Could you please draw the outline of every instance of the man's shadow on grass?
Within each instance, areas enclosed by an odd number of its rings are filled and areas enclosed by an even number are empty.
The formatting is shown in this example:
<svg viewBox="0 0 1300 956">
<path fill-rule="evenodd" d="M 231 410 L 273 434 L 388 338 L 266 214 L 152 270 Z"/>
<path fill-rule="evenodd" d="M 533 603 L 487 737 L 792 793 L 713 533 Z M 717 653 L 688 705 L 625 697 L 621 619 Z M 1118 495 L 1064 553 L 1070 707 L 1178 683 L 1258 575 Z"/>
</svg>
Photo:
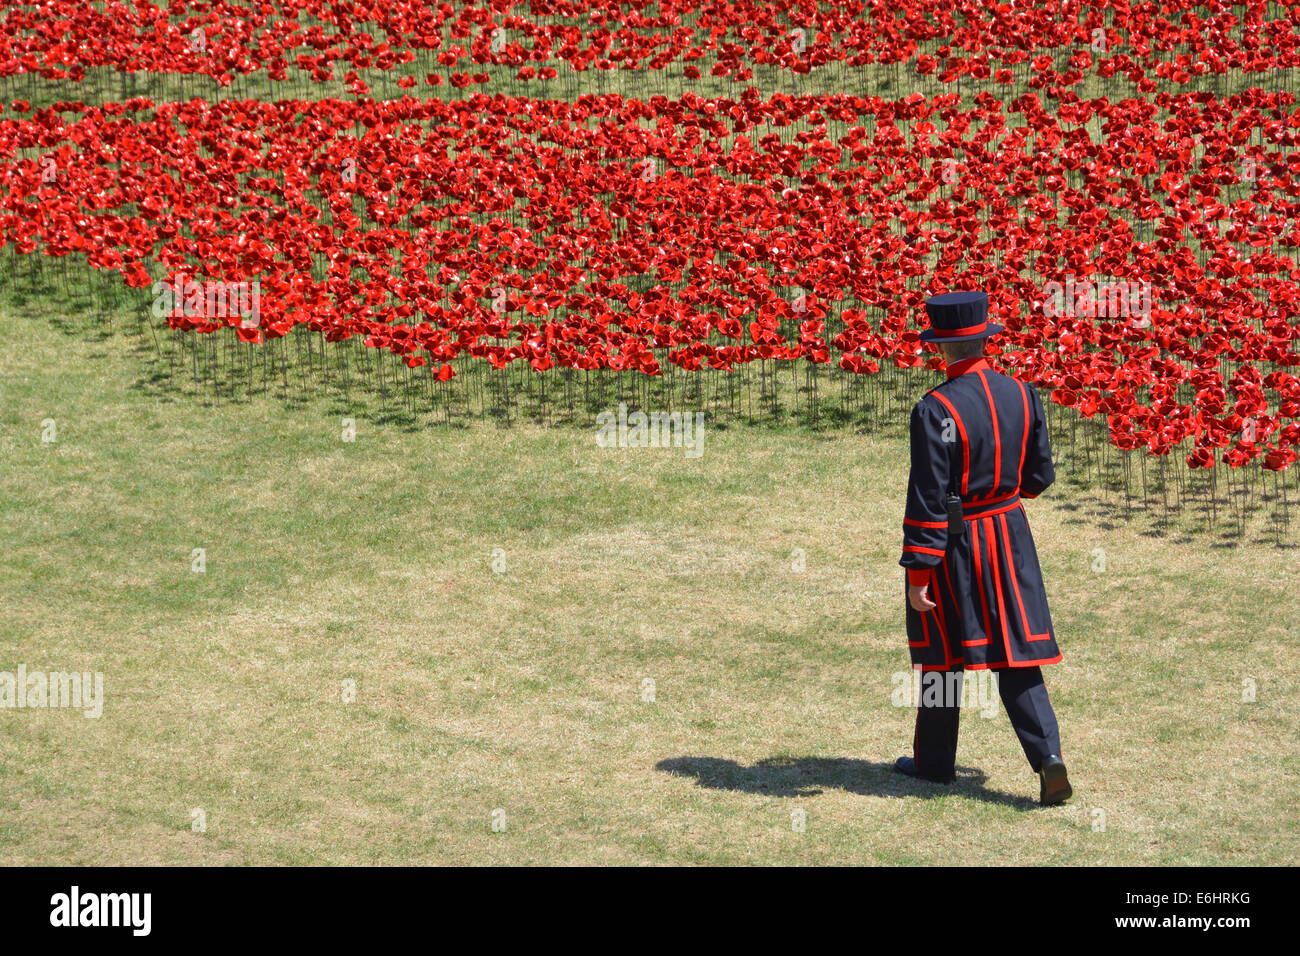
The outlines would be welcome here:
<svg viewBox="0 0 1300 956">
<path fill-rule="evenodd" d="M 677 776 L 695 777 L 697 786 L 776 797 L 806 797 L 820 794 L 825 789 L 838 789 L 864 796 L 933 798 L 951 794 L 1022 809 L 1038 808 L 1037 801 L 1028 797 L 989 789 L 983 786 L 988 776 L 976 769 L 959 766 L 955 783 L 944 785 L 905 776 L 894 769 L 892 763 L 881 763 L 851 758 L 779 757 L 766 758 L 751 766 L 743 766 L 732 760 L 713 757 L 677 757 L 660 761 L 655 768 Z"/>
</svg>

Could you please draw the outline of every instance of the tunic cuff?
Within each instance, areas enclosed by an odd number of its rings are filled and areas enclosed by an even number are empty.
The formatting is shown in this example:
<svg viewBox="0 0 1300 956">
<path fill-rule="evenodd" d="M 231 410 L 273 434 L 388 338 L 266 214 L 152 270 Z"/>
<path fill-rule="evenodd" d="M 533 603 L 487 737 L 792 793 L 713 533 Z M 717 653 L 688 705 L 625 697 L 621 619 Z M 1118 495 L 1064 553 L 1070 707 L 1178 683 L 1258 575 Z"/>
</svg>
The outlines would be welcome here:
<svg viewBox="0 0 1300 956">
<path fill-rule="evenodd" d="M 908 582 L 909 586 L 923 586 L 928 583 L 929 577 L 929 569 L 921 569 L 909 568 L 907 571 Z"/>
</svg>

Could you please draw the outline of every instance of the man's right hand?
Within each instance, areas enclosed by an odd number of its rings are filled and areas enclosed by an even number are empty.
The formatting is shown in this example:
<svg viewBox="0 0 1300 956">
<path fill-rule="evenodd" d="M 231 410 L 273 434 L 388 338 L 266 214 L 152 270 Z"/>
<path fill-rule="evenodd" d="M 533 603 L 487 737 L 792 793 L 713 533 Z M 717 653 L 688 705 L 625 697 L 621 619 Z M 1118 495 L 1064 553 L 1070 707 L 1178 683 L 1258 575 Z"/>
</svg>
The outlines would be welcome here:
<svg viewBox="0 0 1300 956">
<path fill-rule="evenodd" d="M 933 602 L 929 600 L 927 593 L 928 585 L 922 585 L 920 586 L 909 586 L 908 591 L 908 600 L 913 609 L 921 613 L 924 613 L 934 609 L 937 605 Z"/>
</svg>

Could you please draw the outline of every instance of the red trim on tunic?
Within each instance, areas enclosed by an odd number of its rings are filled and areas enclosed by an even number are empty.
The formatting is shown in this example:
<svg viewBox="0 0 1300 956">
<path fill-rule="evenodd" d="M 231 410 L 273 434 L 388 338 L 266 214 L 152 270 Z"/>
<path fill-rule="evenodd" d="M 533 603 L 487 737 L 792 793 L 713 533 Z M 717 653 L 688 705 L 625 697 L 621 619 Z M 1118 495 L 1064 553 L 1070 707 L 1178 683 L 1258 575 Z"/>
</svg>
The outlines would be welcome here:
<svg viewBox="0 0 1300 956">
<path fill-rule="evenodd" d="M 903 551 L 909 551 L 933 555 L 942 556 L 945 552 L 940 549 L 936 549 L 922 546 L 910 545 L 904 545 Z"/>
<path fill-rule="evenodd" d="M 979 593 L 984 616 L 984 628 L 985 638 L 981 640 L 963 640 L 963 646 L 983 646 L 990 643 L 989 632 L 989 620 L 988 609 L 983 586 L 983 575 L 978 538 L 979 526 L 977 522 L 971 526 L 972 540 L 971 548 L 974 561 L 974 570 L 975 586 Z"/>
<path fill-rule="evenodd" d="M 946 406 L 952 415 L 962 439 L 963 451 L 963 470 L 960 489 L 963 495 L 967 493 L 970 466 L 969 449 L 969 444 L 963 422 L 954 405 L 938 391 L 931 393 Z"/>
<path fill-rule="evenodd" d="M 976 373 L 983 387 L 989 406 L 993 432 L 995 457 L 995 466 L 993 470 L 993 489 L 986 495 L 981 497 L 986 500 L 997 496 L 1000 485 L 1001 473 L 1001 444 L 996 405 L 993 398 L 987 379 L 982 370 Z"/>
<path fill-rule="evenodd" d="M 1048 640 L 1051 636 L 1050 631 L 1039 634 L 1032 632 L 1027 617 L 1021 592 L 1018 586 L 1018 580 L 1015 574 L 1009 546 L 1009 531 L 1005 515 L 999 517 L 1004 536 L 1003 547 L 1006 556 L 1021 617 L 1026 640 L 1030 642 Z"/>
<path fill-rule="evenodd" d="M 1022 661 L 1004 662 L 968 663 L 964 664 L 964 670 L 998 670 L 1010 668 L 1020 668 L 1049 665 L 1058 663 L 1062 660 L 1062 656 L 1059 652 L 1055 657 L 1047 659 L 1031 659 Z M 921 670 L 947 670 L 946 666 L 938 665 L 922 666 Z"/>
<path fill-rule="evenodd" d="M 975 520 L 986 517 L 991 517 L 1012 510 L 1020 505 L 1019 497 L 1013 492 L 1015 499 L 1003 505 L 997 506 L 999 502 L 991 502 L 979 507 L 974 507 L 970 509 L 973 513 L 963 515 L 963 520 Z"/>
<path fill-rule="evenodd" d="M 927 582 L 934 587 L 931 596 L 936 606 L 933 610 L 918 614 L 925 640 L 920 642 L 908 641 L 909 648 L 930 648 L 932 640 L 928 619 L 929 614 L 934 616 L 944 653 L 945 664 L 941 665 L 921 666 L 921 670 L 949 670 L 952 665 L 962 661 L 961 654 L 954 655 L 951 651 L 947 630 L 946 617 L 943 613 L 943 598 L 939 590 L 937 574 L 933 567 L 928 570 L 931 580 Z M 909 575 L 915 569 L 908 569 Z M 947 569 L 945 561 L 945 574 Z"/>
<path fill-rule="evenodd" d="M 914 519 L 904 518 L 904 525 L 916 527 L 937 529 L 947 527 L 947 521 L 926 521 Z"/>
<path fill-rule="evenodd" d="M 959 360 L 946 366 L 946 376 L 950 379 L 969 372 L 992 367 L 986 356 L 980 355 Z"/>
<path fill-rule="evenodd" d="M 960 647 L 953 649 L 948 638 L 946 616 L 943 611 L 944 603 L 944 593 L 939 587 L 937 569 L 932 571 L 934 578 L 934 600 L 937 606 L 935 610 L 939 615 L 942 628 L 941 632 L 945 651 L 945 664 L 950 667 L 956 663 L 963 662 L 964 656 Z M 956 598 L 951 586 L 951 582 L 949 577 L 949 585 L 947 593 L 952 595 L 952 604 L 956 607 Z M 948 560 L 946 556 L 942 563 L 946 576 L 948 576 Z"/>
<path fill-rule="evenodd" d="M 931 599 L 937 606 L 930 612 L 936 615 L 939 623 L 941 636 L 947 649 L 948 645 L 946 620 L 943 610 L 943 596 L 940 591 L 936 572 L 931 568 L 930 575 L 932 588 Z"/>
<path fill-rule="evenodd" d="M 994 533 L 992 517 L 984 518 L 987 523 L 987 541 L 990 563 L 993 570 L 994 580 L 994 587 L 997 599 L 998 610 L 1006 657 L 1008 661 L 1014 660 L 1009 640 L 1009 630 L 1007 626 L 1005 606 L 1000 575 L 1000 563 L 994 548 Z"/>
<path fill-rule="evenodd" d="M 945 624 L 939 613 L 942 607 L 942 598 L 937 592 L 937 579 L 931 583 L 935 586 L 930 597 L 937 607 L 921 614 L 922 625 L 927 635 L 927 647 L 929 643 L 929 633 L 927 621 L 927 616 L 933 616 L 936 624 L 944 651 L 945 663 L 952 663 L 952 658 L 950 654 Z M 933 578 L 933 569 L 930 574 Z"/>
<path fill-rule="evenodd" d="M 1014 489 L 998 497 L 979 503 L 979 507 L 994 505 L 1010 499 L 1014 497 L 1018 494 L 1018 490 Z"/>
</svg>

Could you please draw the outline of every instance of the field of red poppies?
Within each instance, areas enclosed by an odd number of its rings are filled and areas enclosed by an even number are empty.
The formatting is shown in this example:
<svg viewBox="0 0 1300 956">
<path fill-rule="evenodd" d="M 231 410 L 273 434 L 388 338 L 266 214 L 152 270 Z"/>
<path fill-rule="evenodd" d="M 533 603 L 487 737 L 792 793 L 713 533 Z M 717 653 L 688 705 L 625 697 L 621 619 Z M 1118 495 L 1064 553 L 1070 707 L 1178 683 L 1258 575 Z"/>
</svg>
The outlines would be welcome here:
<svg viewBox="0 0 1300 956">
<path fill-rule="evenodd" d="M 248 362 L 291 333 L 325 343 L 360 342 L 402 364 L 402 382 L 435 401 L 463 377 L 598 374 L 733 376 L 791 368 L 796 401 L 818 412 L 846 380 L 942 366 L 935 350 L 919 342 L 925 296 L 963 287 L 984 288 L 1006 333 L 994 340 L 997 364 L 1102 428 L 1113 448 L 1201 470 L 1223 466 L 1292 474 L 1300 445 L 1300 104 L 1300 7 L 1292 3 L 1037 4 L 727 2 L 713 5 L 537 2 L 499 3 L 11 3 L 1 15 L 0 238 L 11 280 L 20 257 L 64 257 L 116 275 L 157 321 L 189 340 L 222 335 L 234 346 L 197 359 Z M 215 309 L 201 291 L 215 283 L 253 289 L 252 309 Z M 728 93 L 653 92 L 670 73 L 679 83 L 724 78 Z M 405 96 L 376 100 L 360 71 L 391 73 Z M 177 75 L 204 77 L 204 97 L 166 98 Z M 75 95 L 93 76 L 122 96 L 88 103 Z M 310 96 L 312 85 L 343 80 L 348 96 Z M 761 80 L 781 73 L 801 92 L 771 92 Z M 620 77 L 620 92 L 594 92 L 592 75 Z M 293 97 L 242 96 L 254 82 Z"/>
<path fill-rule="evenodd" d="M 49 685 L 21 703 L 0 693 L 0 865 L 819 865 L 1294 866 L 1300 858 L 1297 641 L 1300 637 L 1294 510 L 1300 486 L 1300 0 L 707 0 L 10 0 L 0 5 L 0 574 L 0 686 Z M 990 294 L 993 365 L 1037 386 L 1046 405 L 1057 483 L 1027 508 L 1063 662 L 1047 675 L 1076 795 L 1048 809 L 997 701 L 962 716 L 958 782 L 944 789 L 893 770 L 914 737 L 898 552 L 912 405 L 945 374 L 941 354 L 922 340 L 927 296 L 974 287 Z M 637 410 L 686 427 L 613 447 Z M 72 707 L 55 675 L 104 678 L 94 706 Z"/>
<path fill-rule="evenodd" d="M 299 69 L 320 83 L 340 70 L 397 69 L 431 55 L 456 88 L 486 82 L 487 66 L 509 67 L 522 79 L 555 77 L 559 70 L 678 70 L 691 79 L 706 74 L 747 82 L 766 65 L 806 74 L 827 63 L 896 65 L 946 83 L 968 78 L 1046 87 L 1071 86 L 1089 75 L 1126 77 L 1147 93 L 1200 76 L 1240 71 L 1261 75 L 1300 65 L 1295 3 L 1242 3 L 1165 0 L 1159 4 L 1081 0 L 987 4 L 973 0 L 853 0 L 828 5 L 814 0 L 723 0 L 705 5 L 674 0 L 629 3 L 618 0 L 498 0 L 494 2 L 327 2 L 323 0 L 247 3 L 223 0 L 165 4 L 116 0 L 16 0 L 0 17 L 0 73 L 81 80 L 90 68 L 209 75 L 223 85 L 257 71 L 282 81 Z"/>
</svg>

